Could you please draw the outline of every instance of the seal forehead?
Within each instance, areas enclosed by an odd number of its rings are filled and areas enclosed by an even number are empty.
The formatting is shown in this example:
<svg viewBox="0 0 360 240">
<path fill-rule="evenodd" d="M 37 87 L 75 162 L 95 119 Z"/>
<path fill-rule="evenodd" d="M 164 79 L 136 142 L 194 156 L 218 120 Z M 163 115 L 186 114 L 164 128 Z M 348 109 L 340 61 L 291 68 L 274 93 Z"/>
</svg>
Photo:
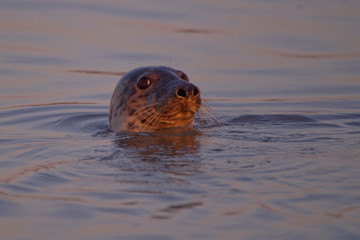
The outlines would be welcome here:
<svg viewBox="0 0 360 240">
<path fill-rule="evenodd" d="M 182 73 L 182 71 L 173 69 L 173 68 L 162 66 L 158 66 L 154 67 L 141 67 L 128 72 L 128 73 L 124 75 L 123 79 L 127 79 L 132 80 L 135 78 L 137 78 L 143 75 L 149 74 L 149 76 L 156 77 L 158 77 L 163 74 L 168 75 L 166 74 L 170 75 L 174 74 L 174 75 L 178 76 L 178 73 Z"/>
</svg>

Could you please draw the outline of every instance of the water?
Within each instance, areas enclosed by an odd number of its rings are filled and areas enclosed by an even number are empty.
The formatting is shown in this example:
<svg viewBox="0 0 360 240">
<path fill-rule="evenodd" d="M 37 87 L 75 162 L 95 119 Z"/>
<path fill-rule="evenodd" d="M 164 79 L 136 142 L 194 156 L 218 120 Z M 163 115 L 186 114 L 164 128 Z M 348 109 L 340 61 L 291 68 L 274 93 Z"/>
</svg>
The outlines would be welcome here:
<svg viewBox="0 0 360 240">
<path fill-rule="evenodd" d="M 354 0 L 278 1 L 121 1 L 24 1 L 1 1 L 0 6 L 0 143 L 0 239 L 229 239 L 359 239 L 360 235 L 360 149 L 360 31 L 360 3 Z M 151 134 L 113 133 L 108 131 L 108 106 L 114 86 L 123 73 L 133 68 L 146 65 L 169 65 L 184 71 L 201 90 L 203 96 L 217 113 L 223 124 L 219 126 L 168 131 Z"/>
</svg>

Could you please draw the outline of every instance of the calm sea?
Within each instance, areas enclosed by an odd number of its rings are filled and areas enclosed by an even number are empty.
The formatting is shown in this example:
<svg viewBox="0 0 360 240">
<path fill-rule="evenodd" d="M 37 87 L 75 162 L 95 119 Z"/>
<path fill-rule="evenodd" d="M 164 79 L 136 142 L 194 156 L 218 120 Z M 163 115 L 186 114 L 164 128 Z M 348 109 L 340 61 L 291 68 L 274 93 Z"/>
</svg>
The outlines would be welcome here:
<svg viewBox="0 0 360 240">
<path fill-rule="evenodd" d="M 251 240 L 256 239 L 298 240 L 303 239 L 350 240 L 360 239 L 360 4 L 357 0 L 314 0 L 310 1 L 284 0 L 196 0 L 136 0 L 103 0 L 0 0 L 0 239 L 5 240 L 74 239 L 78 240 L 119 239 L 124 240 L 223 239 Z M 124 132 L 116 135 L 108 130 L 108 106 L 114 86 L 124 73 L 134 68 L 149 65 L 164 65 L 183 70 L 201 90 L 202 96 L 218 115 L 223 125 L 203 128 L 196 124 L 193 129 L 137 134 Z"/>
</svg>

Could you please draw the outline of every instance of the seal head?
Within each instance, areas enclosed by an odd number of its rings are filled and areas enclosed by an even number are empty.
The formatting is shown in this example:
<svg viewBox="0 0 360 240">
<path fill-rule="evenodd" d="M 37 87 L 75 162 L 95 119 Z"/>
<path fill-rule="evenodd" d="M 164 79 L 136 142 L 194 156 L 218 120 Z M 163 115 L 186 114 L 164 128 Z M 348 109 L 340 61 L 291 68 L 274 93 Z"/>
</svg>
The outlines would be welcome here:
<svg viewBox="0 0 360 240">
<path fill-rule="evenodd" d="M 109 121 L 111 129 L 116 132 L 124 131 L 143 132 L 149 132 L 165 128 L 182 127 L 190 127 L 194 122 L 195 115 L 201 106 L 200 89 L 190 82 L 187 76 L 184 72 L 169 67 L 161 66 L 156 67 L 143 67 L 132 70 L 122 77 L 116 86 L 111 99 Z"/>
</svg>

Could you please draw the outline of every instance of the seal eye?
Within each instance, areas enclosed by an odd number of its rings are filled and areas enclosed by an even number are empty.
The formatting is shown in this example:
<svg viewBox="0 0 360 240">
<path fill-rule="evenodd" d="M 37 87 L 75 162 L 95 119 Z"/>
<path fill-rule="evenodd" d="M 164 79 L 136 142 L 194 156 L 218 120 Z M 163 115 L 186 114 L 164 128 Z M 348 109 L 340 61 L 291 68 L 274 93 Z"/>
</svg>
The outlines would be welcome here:
<svg viewBox="0 0 360 240">
<path fill-rule="evenodd" d="M 139 79 L 137 83 L 137 87 L 141 90 L 143 90 L 149 87 L 151 83 L 150 79 L 146 77 L 143 77 Z"/>
</svg>

